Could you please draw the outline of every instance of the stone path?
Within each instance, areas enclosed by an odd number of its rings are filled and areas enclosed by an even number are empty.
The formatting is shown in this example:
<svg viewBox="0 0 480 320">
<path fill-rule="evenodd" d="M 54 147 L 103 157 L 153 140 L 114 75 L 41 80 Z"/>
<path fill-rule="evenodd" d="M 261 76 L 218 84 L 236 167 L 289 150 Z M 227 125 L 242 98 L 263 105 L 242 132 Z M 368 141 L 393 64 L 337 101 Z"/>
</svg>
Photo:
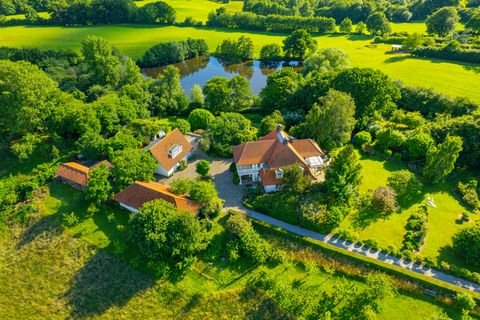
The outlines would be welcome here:
<svg viewBox="0 0 480 320">
<path fill-rule="evenodd" d="M 307 237 L 327 243 L 341 249 L 361 254 L 370 258 L 375 259 L 390 264 L 433 278 L 476 292 L 480 292 L 480 285 L 464 279 L 445 273 L 441 271 L 423 266 L 413 262 L 385 254 L 380 251 L 376 251 L 356 244 L 327 235 L 322 234 L 293 225 L 287 223 L 269 216 L 246 208 L 242 206 L 226 208 L 243 212 L 253 219 L 259 220 L 269 224 L 283 229 L 287 231 L 300 236 Z"/>
</svg>

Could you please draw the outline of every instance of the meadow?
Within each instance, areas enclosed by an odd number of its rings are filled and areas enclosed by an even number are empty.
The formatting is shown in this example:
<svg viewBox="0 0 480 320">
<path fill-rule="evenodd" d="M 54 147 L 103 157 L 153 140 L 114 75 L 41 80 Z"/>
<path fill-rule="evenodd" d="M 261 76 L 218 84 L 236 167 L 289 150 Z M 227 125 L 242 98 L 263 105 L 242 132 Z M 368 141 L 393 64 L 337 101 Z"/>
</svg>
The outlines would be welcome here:
<svg viewBox="0 0 480 320">
<path fill-rule="evenodd" d="M 81 41 L 89 35 L 93 34 L 107 39 L 125 54 L 137 59 L 149 48 L 156 43 L 189 38 L 201 38 L 206 39 L 212 52 L 223 39 L 238 38 L 243 35 L 250 37 L 255 45 L 255 53 L 257 57 L 262 46 L 269 43 L 281 43 L 286 35 L 256 32 L 246 32 L 237 30 L 181 27 L 172 26 L 162 27 L 147 25 L 124 24 L 123 25 L 68 27 L 50 26 L 46 27 L 38 26 L 17 26 L 0 28 L 0 45 L 15 47 L 31 47 L 79 50 Z M 403 54 L 389 54 L 390 46 L 383 44 L 372 44 L 372 38 L 368 36 L 330 34 L 315 37 L 320 48 L 331 47 L 337 47 L 347 52 L 352 65 L 362 67 L 370 67 L 382 70 L 393 78 L 413 86 L 430 87 L 451 96 L 465 96 L 480 103 L 480 93 L 477 84 L 480 79 L 480 66 L 437 60 L 416 58 Z"/>
<path fill-rule="evenodd" d="M 480 221 L 480 216 L 471 213 L 472 221 L 468 223 L 461 223 L 458 218 L 464 212 L 470 212 L 459 200 L 453 192 L 460 177 L 458 177 L 436 185 L 425 184 L 417 203 L 402 207 L 400 211 L 386 216 L 375 215 L 370 212 L 362 213 L 352 213 L 342 223 L 339 227 L 357 233 L 360 239 L 375 239 L 382 248 L 392 247 L 400 249 L 406 231 L 404 227 L 412 211 L 429 197 L 433 198 L 436 207 L 428 207 L 428 229 L 425 243 L 418 254 L 422 257 L 427 257 L 434 260 L 438 259 L 459 266 L 465 266 L 451 252 L 449 248 L 454 234 L 466 227 Z M 370 193 L 379 186 L 386 186 L 388 177 L 395 171 L 406 169 L 406 164 L 402 162 L 386 161 L 377 157 L 368 157 L 362 154 L 361 159 L 363 180 L 359 191 L 363 193 Z M 479 272 L 478 268 L 471 271 Z"/>
<path fill-rule="evenodd" d="M 3 227 L 0 234 L 0 264 L 2 268 L 0 275 L 0 318 L 21 319 L 61 319 L 66 317 L 101 319 L 121 318 L 196 319 L 289 318 L 264 294 L 248 286 L 248 279 L 263 270 L 278 278 L 291 283 L 306 283 L 317 287 L 321 291 L 329 291 L 343 276 L 329 273 L 322 269 L 312 272 L 303 267 L 307 255 L 312 260 L 312 252 L 307 248 L 291 251 L 295 264 L 278 264 L 256 267 L 246 260 L 233 264 L 223 261 L 219 249 L 223 240 L 223 216 L 219 217 L 213 244 L 183 280 L 175 281 L 157 277 L 140 266 L 138 258 L 125 244 L 124 228 L 128 220 L 128 212 L 110 206 L 93 216 L 86 214 L 87 207 L 80 193 L 63 184 L 53 183 L 48 186 L 37 200 L 38 214 L 28 225 L 12 224 L 7 228 Z M 378 319 L 410 319 L 413 311 L 419 320 L 441 311 L 447 312 L 452 319 L 460 319 L 460 313 L 440 305 L 430 298 L 401 293 L 382 302 L 382 310 Z M 267 234 L 269 241 L 277 246 L 285 249 L 295 244 L 278 236 Z M 66 224 L 62 216 L 74 211 L 80 220 L 74 226 Z M 360 288 L 364 286 L 357 278 L 345 278 Z"/>
</svg>

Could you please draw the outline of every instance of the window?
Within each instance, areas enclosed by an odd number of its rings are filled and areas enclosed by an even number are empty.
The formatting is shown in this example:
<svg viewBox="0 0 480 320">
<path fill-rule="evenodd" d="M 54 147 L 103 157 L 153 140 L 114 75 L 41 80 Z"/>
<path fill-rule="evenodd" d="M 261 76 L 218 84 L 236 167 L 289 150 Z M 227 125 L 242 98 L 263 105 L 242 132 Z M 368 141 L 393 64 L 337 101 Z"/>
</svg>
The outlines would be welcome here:
<svg viewBox="0 0 480 320">
<path fill-rule="evenodd" d="M 283 177 L 283 170 L 279 168 L 275 170 L 276 178 L 278 179 L 282 179 Z"/>
<path fill-rule="evenodd" d="M 175 144 L 168 150 L 168 154 L 171 158 L 175 158 L 177 156 L 182 153 L 183 147 L 181 145 Z"/>
</svg>

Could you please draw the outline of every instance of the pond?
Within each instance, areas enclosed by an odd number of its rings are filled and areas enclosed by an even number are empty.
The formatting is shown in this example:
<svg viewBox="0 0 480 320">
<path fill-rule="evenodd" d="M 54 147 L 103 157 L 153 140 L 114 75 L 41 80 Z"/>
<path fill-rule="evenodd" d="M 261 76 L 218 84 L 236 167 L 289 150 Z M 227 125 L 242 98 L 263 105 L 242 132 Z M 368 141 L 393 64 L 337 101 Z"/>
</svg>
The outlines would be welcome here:
<svg viewBox="0 0 480 320">
<path fill-rule="evenodd" d="M 187 95 L 189 95 L 193 86 L 196 84 L 203 86 L 210 79 L 215 76 L 222 76 L 227 78 L 231 78 L 238 74 L 242 75 L 248 79 L 253 93 L 258 94 L 265 86 L 268 75 L 277 70 L 288 67 L 300 68 L 298 62 L 294 61 L 288 62 L 276 62 L 266 64 L 258 60 L 251 61 L 235 64 L 227 64 L 223 63 L 217 58 L 212 56 L 208 57 L 201 57 L 187 60 L 173 65 L 180 70 L 181 78 L 181 84 Z M 146 76 L 155 77 L 165 68 L 165 66 L 153 68 L 146 68 L 142 69 L 142 73 Z"/>
</svg>

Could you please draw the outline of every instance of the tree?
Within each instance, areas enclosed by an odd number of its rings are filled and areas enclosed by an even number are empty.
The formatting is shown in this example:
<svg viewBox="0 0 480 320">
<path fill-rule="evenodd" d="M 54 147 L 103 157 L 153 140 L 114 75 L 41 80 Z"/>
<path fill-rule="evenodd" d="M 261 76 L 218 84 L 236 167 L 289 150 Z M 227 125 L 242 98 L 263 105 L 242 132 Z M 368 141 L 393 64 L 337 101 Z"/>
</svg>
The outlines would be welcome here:
<svg viewBox="0 0 480 320">
<path fill-rule="evenodd" d="M 357 194 L 359 186 L 361 182 L 361 171 L 362 167 L 359 161 L 359 156 L 351 145 L 348 145 L 341 149 L 339 153 L 334 156 L 329 167 L 327 168 L 325 185 L 331 202 L 337 203 L 341 205 L 347 205 L 350 200 Z"/>
<path fill-rule="evenodd" d="M 350 34 L 352 30 L 352 20 L 349 18 L 347 17 L 341 21 L 340 26 L 340 32 Z"/>
<path fill-rule="evenodd" d="M 304 63 L 304 67 L 302 71 L 304 75 L 308 74 L 309 72 L 316 71 L 322 73 L 335 72 L 345 68 L 349 66 L 348 57 L 347 53 L 342 50 L 335 48 L 326 48 L 318 51 L 313 54 L 306 59 Z"/>
<path fill-rule="evenodd" d="M 199 84 L 194 84 L 191 91 L 191 100 L 194 104 L 195 103 L 200 106 L 204 104 L 204 96 L 202 90 L 202 89 Z"/>
<path fill-rule="evenodd" d="M 164 261 L 172 268 L 184 271 L 188 270 L 197 254 L 206 248 L 209 240 L 208 232 L 202 223 L 189 213 L 180 211 L 171 204 L 163 200 L 154 200 L 143 205 L 139 212 L 133 216 L 129 223 L 129 239 L 131 243 L 138 247 L 142 255 L 154 261 Z"/>
<path fill-rule="evenodd" d="M 253 42 L 249 37 L 241 36 L 237 41 L 231 39 L 223 40 L 218 46 L 216 50 L 215 54 L 219 57 L 224 61 L 229 63 L 233 63 L 240 62 L 248 60 L 252 60 L 254 56 L 254 47 Z"/>
<path fill-rule="evenodd" d="M 309 112 L 306 118 L 306 129 L 318 144 L 323 148 L 327 150 L 342 146 L 350 141 L 352 132 L 355 125 L 355 104 L 352 98 L 347 94 L 331 89 L 326 96 L 320 99 L 320 104 L 315 104 Z M 338 119 L 342 119 L 340 122 Z"/>
<path fill-rule="evenodd" d="M 205 107 L 213 113 L 217 114 L 221 112 L 242 111 L 250 107 L 253 103 L 250 85 L 248 80 L 244 77 L 240 75 L 237 75 L 229 80 L 227 78 L 216 76 L 207 81 L 203 88 L 203 92 L 205 96 Z"/>
<path fill-rule="evenodd" d="M 410 51 L 412 51 L 423 44 L 424 42 L 423 36 L 419 33 L 412 33 L 414 34 L 410 34 L 402 43 L 403 49 Z"/>
<path fill-rule="evenodd" d="M 380 186 L 374 190 L 372 197 L 372 206 L 378 211 L 384 213 L 390 213 L 394 212 L 398 209 L 397 204 L 397 198 L 396 200 L 397 194 L 392 188 Z"/>
<path fill-rule="evenodd" d="M 426 163 L 423 169 L 423 175 L 434 183 L 438 182 L 450 174 L 453 170 L 462 148 L 463 143 L 461 137 L 452 136 L 448 136 L 443 143 L 435 147 L 430 148 L 426 156 Z"/>
<path fill-rule="evenodd" d="M 120 150 L 114 153 L 111 161 L 113 166 L 112 172 L 114 179 L 118 184 L 118 187 L 121 188 L 133 183 L 137 180 L 150 181 L 157 168 L 157 162 L 150 153 L 142 150 L 127 148 L 129 149 Z"/>
<path fill-rule="evenodd" d="M 358 146 L 362 146 L 366 144 L 370 144 L 372 140 L 372 136 L 371 136 L 370 132 L 366 131 L 361 131 L 356 134 L 355 134 L 354 138 L 353 143 Z"/>
<path fill-rule="evenodd" d="M 284 45 L 283 50 L 287 58 L 292 59 L 304 60 L 309 55 L 316 50 L 317 46 L 316 42 L 308 32 L 302 29 L 298 29 L 291 33 L 287 38 L 282 41 Z"/>
<path fill-rule="evenodd" d="M 260 60 L 268 62 L 269 61 L 274 61 L 281 60 L 282 58 L 282 50 L 281 46 L 275 43 L 271 44 L 268 44 L 262 47 L 260 53 Z"/>
<path fill-rule="evenodd" d="M 407 170 L 401 170 L 392 173 L 387 180 L 387 186 L 393 189 L 396 193 L 399 198 L 407 199 L 418 196 L 421 192 L 423 185 L 415 175 L 415 174 Z"/>
<path fill-rule="evenodd" d="M 468 293 L 463 292 L 465 293 L 457 293 L 455 297 L 455 301 L 454 302 L 457 307 L 462 310 L 463 315 L 468 315 L 471 311 L 475 309 L 477 305 L 474 298 Z"/>
<path fill-rule="evenodd" d="M 472 16 L 465 26 L 470 29 L 471 29 L 473 33 L 478 34 L 480 34 L 480 13 L 476 13 L 476 14 Z"/>
<path fill-rule="evenodd" d="M 359 22 L 358 23 L 356 27 L 356 33 L 360 35 L 364 34 L 367 28 L 366 27 L 365 23 L 361 21 Z"/>
<path fill-rule="evenodd" d="M 285 68 L 271 74 L 268 76 L 266 85 L 260 94 L 261 100 L 261 106 L 264 113 L 270 113 L 276 110 L 280 110 L 280 111 L 292 109 L 297 106 L 292 103 L 296 92 L 303 86 L 304 78 L 292 68 Z"/>
<path fill-rule="evenodd" d="M 377 138 L 375 142 L 375 147 L 383 151 L 391 149 L 396 149 L 402 146 L 406 139 L 404 135 L 401 131 L 390 128 L 383 129 L 377 134 Z"/>
<path fill-rule="evenodd" d="M 412 160 L 416 160 L 420 159 L 425 158 L 428 151 L 434 144 L 434 140 L 431 135 L 425 132 L 417 132 L 407 138 L 404 144 L 407 159 Z"/>
<path fill-rule="evenodd" d="M 435 12 L 427 18 L 426 22 L 427 28 L 427 32 L 430 34 L 436 34 L 440 36 L 440 37 L 444 37 L 452 33 L 455 29 L 456 25 L 459 21 L 459 16 L 457 10 L 453 7 L 444 7 Z"/>
<path fill-rule="evenodd" d="M 93 0 L 92 2 L 91 17 L 93 24 L 111 24 L 126 23 L 130 21 L 132 17 L 134 17 L 137 8 L 133 1 L 134 0 Z"/>
<path fill-rule="evenodd" d="M 118 57 L 113 54 L 112 48 L 108 41 L 99 37 L 93 36 L 88 36 L 81 44 L 81 51 L 88 68 L 88 71 L 92 82 L 103 86 L 108 85 L 113 87 L 117 86 L 120 80 L 121 65 Z"/>
<path fill-rule="evenodd" d="M 255 133 L 252 127 L 251 121 L 247 119 L 242 115 L 237 113 L 221 113 L 215 120 L 210 127 L 209 133 L 212 143 L 212 151 L 221 156 L 226 157 L 230 157 L 232 153 L 231 146 L 241 144 L 254 139 Z"/>
<path fill-rule="evenodd" d="M 215 118 L 213 114 L 209 111 L 205 109 L 195 109 L 189 114 L 188 119 L 188 121 L 190 124 L 192 130 L 202 129 L 204 130 L 208 129 L 210 125 L 214 120 Z"/>
<path fill-rule="evenodd" d="M 346 301 L 341 308 L 338 315 L 338 319 L 365 320 L 372 319 L 372 314 L 379 313 L 381 310 L 381 302 L 386 298 L 394 296 L 396 294 L 396 290 L 389 278 L 385 275 L 380 273 L 371 273 L 367 276 L 367 280 L 366 282 L 367 288 L 361 292 L 360 292 L 346 296 Z"/>
<path fill-rule="evenodd" d="M 367 29 L 371 34 L 376 35 L 382 35 L 390 33 L 391 31 L 390 23 L 383 12 L 375 12 L 367 18 L 366 25 Z"/>
<path fill-rule="evenodd" d="M 279 124 L 284 126 L 285 122 L 283 116 L 280 111 L 276 110 L 273 113 L 263 118 L 260 124 L 259 133 L 260 136 L 263 136 L 276 129 Z"/>
<path fill-rule="evenodd" d="M 186 134 L 191 131 L 191 127 L 189 122 L 186 120 L 182 119 L 178 119 L 174 122 L 173 126 L 179 129 L 181 133 L 185 135 Z"/>
<path fill-rule="evenodd" d="M 171 6 L 166 3 L 162 1 L 156 1 L 158 2 L 148 3 L 138 9 L 137 17 L 137 21 L 143 23 L 156 24 L 154 23 L 163 24 L 174 24 L 176 19 L 176 12 Z"/>
<path fill-rule="evenodd" d="M 188 103 L 188 99 L 181 85 L 180 78 L 181 78 L 179 69 L 173 66 L 167 66 L 150 85 L 149 91 L 152 95 L 151 107 L 154 115 L 170 115 L 168 116 L 182 114 L 187 109 Z"/>
<path fill-rule="evenodd" d="M 340 71 L 333 80 L 332 84 L 334 89 L 345 92 L 351 95 L 355 102 L 356 108 L 356 113 L 355 117 L 357 121 L 357 127 L 362 128 L 375 118 L 392 111 L 395 107 L 393 102 L 400 97 L 400 92 L 398 88 L 388 76 L 380 71 L 368 68 L 351 68 Z"/>
<path fill-rule="evenodd" d="M 456 255 L 463 259 L 467 263 L 472 265 L 478 265 L 478 261 L 480 261 L 480 225 L 467 227 L 461 230 L 453 237 L 452 243 L 452 247 Z"/>
<path fill-rule="evenodd" d="M 87 182 L 87 188 L 85 193 L 87 200 L 93 201 L 98 205 L 102 202 L 108 200 L 110 197 L 112 188 L 109 181 L 109 177 L 110 173 L 109 169 L 105 163 L 101 163 L 89 171 L 89 176 Z"/>
<path fill-rule="evenodd" d="M 172 192 L 179 194 L 185 194 L 189 196 L 191 200 L 195 201 L 201 204 L 202 206 L 201 212 L 208 217 L 215 217 L 222 210 L 223 206 L 223 200 L 218 197 L 218 193 L 215 187 L 215 184 L 211 181 L 197 181 L 193 179 L 177 179 L 172 183 L 171 188 Z"/>
<path fill-rule="evenodd" d="M 209 174 L 210 170 L 210 163 L 206 160 L 201 160 L 197 163 L 196 168 L 196 173 L 198 173 L 201 177 L 205 177 Z"/>
<path fill-rule="evenodd" d="M 304 172 L 305 168 L 303 168 L 297 165 L 294 165 L 287 167 L 281 169 L 284 171 L 282 181 L 285 186 L 286 190 L 289 190 L 297 194 L 303 193 L 310 187 L 311 183 L 310 179 Z"/>
</svg>

